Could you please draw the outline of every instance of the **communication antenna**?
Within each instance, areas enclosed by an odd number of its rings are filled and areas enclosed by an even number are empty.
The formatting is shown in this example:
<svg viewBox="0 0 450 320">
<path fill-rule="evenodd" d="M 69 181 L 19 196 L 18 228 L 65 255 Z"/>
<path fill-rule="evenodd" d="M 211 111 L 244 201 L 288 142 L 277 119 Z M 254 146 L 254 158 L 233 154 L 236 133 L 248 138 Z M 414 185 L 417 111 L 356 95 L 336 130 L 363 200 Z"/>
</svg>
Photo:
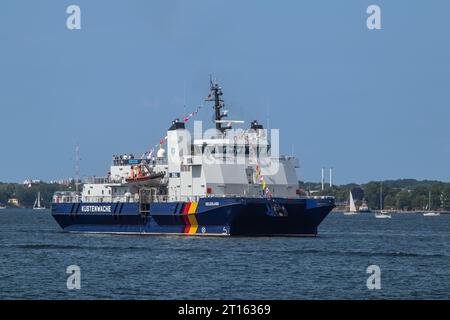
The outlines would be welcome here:
<svg viewBox="0 0 450 320">
<path fill-rule="evenodd" d="M 331 189 L 332 186 L 332 181 L 333 167 L 330 167 L 329 172 L 329 185 Z"/>
<path fill-rule="evenodd" d="M 80 179 L 80 148 L 78 143 L 77 142 L 75 149 L 76 154 L 75 163 L 75 187 L 76 195 L 78 196 L 79 183 Z"/>
<path fill-rule="evenodd" d="M 322 167 L 321 174 L 322 174 L 321 179 L 321 188 L 323 192 L 324 190 L 324 173 L 325 167 Z"/>
<path fill-rule="evenodd" d="M 186 81 L 184 81 L 184 85 L 183 100 L 183 115 L 182 115 L 183 117 L 186 116 Z"/>
</svg>

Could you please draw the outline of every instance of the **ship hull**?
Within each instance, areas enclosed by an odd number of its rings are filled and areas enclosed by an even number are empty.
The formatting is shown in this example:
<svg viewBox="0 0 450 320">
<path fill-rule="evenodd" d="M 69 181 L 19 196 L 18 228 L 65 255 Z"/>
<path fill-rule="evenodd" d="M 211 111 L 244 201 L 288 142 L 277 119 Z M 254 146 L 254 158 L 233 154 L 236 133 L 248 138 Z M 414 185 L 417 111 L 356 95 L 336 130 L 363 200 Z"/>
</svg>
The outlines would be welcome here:
<svg viewBox="0 0 450 320">
<path fill-rule="evenodd" d="M 280 199 L 250 198 L 218 198 L 208 197 L 200 199 L 196 202 L 178 202 L 154 203 L 145 205 L 137 203 L 58 203 L 52 204 L 52 215 L 64 231 L 71 232 L 129 234 L 158 234 L 200 236 L 204 235 L 211 236 L 316 236 L 319 225 L 334 207 L 334 202 L 333 198 L 319 199 Z"/>
</svg>

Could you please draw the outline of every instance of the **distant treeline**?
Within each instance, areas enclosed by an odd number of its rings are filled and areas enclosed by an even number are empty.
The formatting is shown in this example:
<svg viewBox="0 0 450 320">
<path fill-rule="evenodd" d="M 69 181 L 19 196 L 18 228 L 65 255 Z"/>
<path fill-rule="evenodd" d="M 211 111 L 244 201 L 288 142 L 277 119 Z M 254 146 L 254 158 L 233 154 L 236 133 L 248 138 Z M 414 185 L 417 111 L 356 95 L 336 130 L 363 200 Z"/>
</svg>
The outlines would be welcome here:
<svg viewBox="0 0 450 320">
<path fill-rule="evenodd" d="M 423 210 L 428 209 L 429 193 L 431 191 L 431 210 L 450 210 L 450 183 L 435 181 L 419 181 L 412 179 L 403 179 L 401 180 L 373 181 L 365 184 L 350 184 L 330 187 L 326 184 L 324 192 L 321 191 L 321 184 L 314 182 L 299 182 L 301 189 L 312 195 L 331 195 L 335 197 L 337 204 L 344 205 L 348 204 L 350 190 L 358 206 L 364 198 L 368 203 L 370 208 L 376 210 L 380 208 L 380 183 L 382 183 L 383 191 L 383 206 L 385 209 L 406 210 Z M 43 183 L 28 185 L 13 183 L 0 183 L 0 204 L 4 205 L 7 204 L 9 199 L 16 198 L 22 207 L 32 207 L 39 191 L 41 193 L 42 205 L 49 207 L 51 203 L 52 197 L 55 191 L 75 191 L 75 185 L 64 185 Z"/>
<path fill-rule="evenodd" d="M 41 183 L 28 185 L 13 183 L 0 183 L 0 204 L 4 205 L 8 205 L 8 200 L 13 198 L 18 199 L 20 207 L 32 207 L 37 197 L 38 192 L 42 193 L 41 194 L 41 205 L 48 207 L 50 206 L 54 192 L 59 191 L 68 191 L 75 190 L 75 185 L 65 185 L 55 184 Z"/>
<path fill-rule="evenodd" d="M 383 194 L 383 209 L 408 210 L 424 210 L 428 209 L 429 197 L 431 191 L 431 210 L 450 210 L 450 183 L 429 180 L 419 181 L 412 179 L 401 179 L 399 180 L 373 181 L 362 185 L 355 184 L 351 184 L 329 187 L 329 185 L 325 185 L 325 189 L 322 194 L 320 183 L 300 182 L 300 186 L 305 192 L 312 191 L 318 191 L 316 195 L 331 195 L 335 197 L 337 203 L 343 205 L 349 203 L 349 193 L 351 190 L 354 199 L 359 206 L 364 198 L 368 203 L 370 208 L 376 210 L 380 209 L 380 184 L 382 184 Z"/>
</svg>

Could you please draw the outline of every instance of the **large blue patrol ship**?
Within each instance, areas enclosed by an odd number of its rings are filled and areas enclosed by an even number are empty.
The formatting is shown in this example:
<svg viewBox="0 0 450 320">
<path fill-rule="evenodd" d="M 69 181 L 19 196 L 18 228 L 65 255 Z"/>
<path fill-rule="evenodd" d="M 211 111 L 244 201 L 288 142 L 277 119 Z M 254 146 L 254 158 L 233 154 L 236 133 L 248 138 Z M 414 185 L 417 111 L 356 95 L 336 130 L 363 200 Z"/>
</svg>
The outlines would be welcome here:
<svg viewBox="0 0 450 320">
<path fill-rule="evenodd" d="M 94 233 L 233 236 L 316 236 L 319 225 L 334 207 L 334 197 L 306 197 L 300 192 L 296 170 L 299 166 L 298 159 L 292 156 L 277 155 L 273 146 L 275 133 L 270 134 L 256 121 L 251 122 L 250 128 L 234 130 L 233 125 L 242 124 L 244 121 L 229 120 L 219 85 L 211 82 L 211 90 L 206 100 L 213 102 L 215 127 L 202 134 L 199 123 L 194 124 L 194 134 L 192 138 L 185 125 L 195 112 L 182 119 L 173 121 L 165 138 L 158 144 L 156 156 L 151 151 L 138 158 L 131 155 L 114 156 L 108 176 L 90 178 L 85 181 L 81 192 L 56 192 L 53 197 L 52 215 L 64 231 Z"/>
</svg>

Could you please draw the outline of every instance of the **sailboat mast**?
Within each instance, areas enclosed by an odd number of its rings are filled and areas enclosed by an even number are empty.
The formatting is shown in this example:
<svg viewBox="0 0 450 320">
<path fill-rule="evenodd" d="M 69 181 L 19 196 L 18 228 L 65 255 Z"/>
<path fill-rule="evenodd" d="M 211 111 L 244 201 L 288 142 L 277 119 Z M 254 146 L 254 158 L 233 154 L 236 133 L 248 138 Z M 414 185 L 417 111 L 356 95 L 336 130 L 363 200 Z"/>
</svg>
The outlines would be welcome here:
<svg viewBox="0 0 450 320">
<path fill-rule="evenodd" d="M 380 210 L 384 209 L 383 208 L 382 197 L 383 199 L 382 194 L 382 183 L 380 183 Z"/>
<path fill-rule="evenodd" d="M 430 212 L 431 208 L 431 191 L 429 191 L 429 198 L 428 209 Z"/>
</svg>

